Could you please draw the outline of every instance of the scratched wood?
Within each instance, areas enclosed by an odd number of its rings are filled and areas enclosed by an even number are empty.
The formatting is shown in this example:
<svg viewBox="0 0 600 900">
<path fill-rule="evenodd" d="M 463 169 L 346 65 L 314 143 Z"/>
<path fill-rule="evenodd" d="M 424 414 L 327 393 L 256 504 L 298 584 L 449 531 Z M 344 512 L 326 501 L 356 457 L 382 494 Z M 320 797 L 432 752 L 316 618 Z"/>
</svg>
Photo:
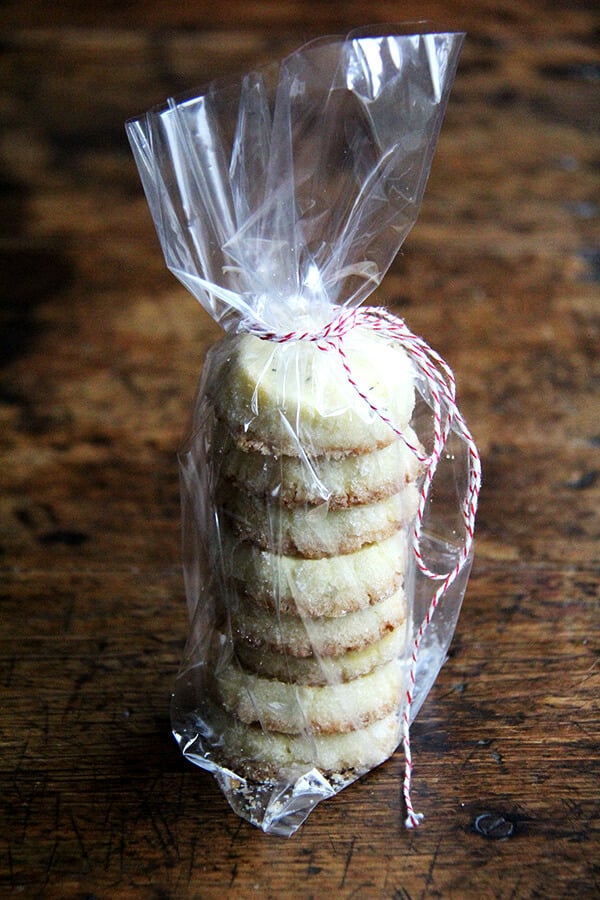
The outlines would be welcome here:
<svg viewBox="0 0 600 900">
<path fill-rule="evenodd" d="M 232 814 L 210 776 L 183 762 L 169 731 L 168 706 L 186 629 L 179 551 L 179 510 L 176 449 L 186 426 L 201 361 L 220 331 L 166 272 L 123 132 L 123 120 L 174 92 L 287 52 L 313 36 L 398 14 L 385 3 L 266 2 L 90 4 L 72 0 L 51 6 L 9 0 L 2 6 L 0 74 L 0 286 L 0 686 L 0 891 L 28 897 L 68 898 L 256 896 L 424 898 L 590 897 L 599 895 L 599 609 L 600 527 L 599 310 L 600 24 L 592 3 L 435 2 L 402 4 L 403 19 L 429 18 L 469 33 L 418 225 L 385 281 L 380 296 L 447 358 L 457 374 L 461 404 L 482 450 L 484 469 L 476 563 L 450 656 L 413 730 L 414 802 L 427 818 L 418 833 L 403 830 L 401 754 L 317 809 L 290 841 L 266 836 Z"/>
</svg>

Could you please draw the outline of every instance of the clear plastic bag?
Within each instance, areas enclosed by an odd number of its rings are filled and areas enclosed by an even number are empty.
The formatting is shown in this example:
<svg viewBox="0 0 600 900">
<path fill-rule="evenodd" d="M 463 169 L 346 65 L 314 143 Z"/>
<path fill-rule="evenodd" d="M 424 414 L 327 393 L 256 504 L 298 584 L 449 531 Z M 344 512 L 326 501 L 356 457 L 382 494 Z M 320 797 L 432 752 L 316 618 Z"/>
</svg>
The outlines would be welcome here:
<svg viewBox="0 0 600 900">
<path fill-rule="evenodd" d="M 127 123 L 127 130 L 168 266 L 227 333 L 207 355 L 196 399 L 191 430 L 180 454 L 184 536 L 184 567 L 191 631 L 173 696 L 172 729 L 186 758 L 213 772 L 235 812 L 272 834 L 292 835 L 314 806 L 388 758 L 403 741 L 406 758 L 404 793 L 409 827 L 419 822 L 410 800 L 410 725 L 442 666 L 456 623 L 469 572 L 479 473 L 477 450 L 455 403 L 453 376 L 444 362 L 400 320 L 381 309 L 360 305 L 375 290 L 416 219 L 463 38 L 459 33 L 404 34 L 390 30 L 315 41 L 275 65 L 167 104 Z"/>
</svg>

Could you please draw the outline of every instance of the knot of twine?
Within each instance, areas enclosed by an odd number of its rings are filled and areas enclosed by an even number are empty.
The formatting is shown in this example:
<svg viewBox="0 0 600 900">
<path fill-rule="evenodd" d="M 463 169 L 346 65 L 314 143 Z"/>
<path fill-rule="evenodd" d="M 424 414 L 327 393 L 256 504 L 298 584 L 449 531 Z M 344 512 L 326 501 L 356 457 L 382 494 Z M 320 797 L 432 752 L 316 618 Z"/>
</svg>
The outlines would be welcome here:
<svg viewBox="0 0 600 900">
<path fill-rule="evenodd" d="M 369 408 L 400 438 L 426 469 L 412 537 L 412 548 L 418 569 L 426 578 L 439 583 L 413 641 L 402 726 L 405 763 L 403 785 L 403 796 L 407 814 L 405 824 L 407 828 L 418 827 L 424 816 L 415 812 L 411 799 L 412 760 L 410 744 L 410 716 L 415 690 L 417 661 L 422 640 L 443 597 L 468 562 L 472 550 L 476 512 L 481 480 L 480 456 L 472 436 L 457 406 L 454 374 L 445 361 L 420 338 L 412 333 L 403 320 L 379 307 L 367 307 L 343 311 L 317 332 L 293 331 L 285 333 L 271 332 L 254 325 L 249 331 L 264 340 L 280 343 L 304 340 L 314 342 L 322 351 L 337 351 L 349 383 Z M 423 453 L 421 448 L 410 442 L 401 430 L 371 399 L 356 381 L 343 346 L 343 337 L 356 326 L 363 326 L 399 342 L 425 380 L 428 388 L 433 419 L 433 446 L 430 454 Z M 434 477 L 451 429 L 464 441 L 468 451 L 469 471 L 466 495 L 461 509 L 464 528 L 464 541 L 455 566 L 449 572 L 433 572 L 426 563 L 421 552 L 421 538 L 425 509 Z"/>
</svg>

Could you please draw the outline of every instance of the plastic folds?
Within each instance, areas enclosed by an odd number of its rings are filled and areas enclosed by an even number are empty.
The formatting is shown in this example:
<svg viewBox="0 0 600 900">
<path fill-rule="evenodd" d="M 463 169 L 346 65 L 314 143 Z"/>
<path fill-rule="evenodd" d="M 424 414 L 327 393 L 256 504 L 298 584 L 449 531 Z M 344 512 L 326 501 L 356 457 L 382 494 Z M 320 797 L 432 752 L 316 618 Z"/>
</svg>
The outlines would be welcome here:
<svg viewBox="0 0 600 900">
<path fill-rule="evenodd" d="M 184 566 L 191 631 L 172 700 L 172 729 L 186 758 L 213 772 L 235 812 L 272 834 L 291 835 L 318 802 L 386 760 L 402 741 L 406 758 L 404 793 L 409 826 L 419 823 L 410 800 L 410 725 L 438 673 L 453 633 L 469 573 L 479 474 L 477 450 L 455 403 L 453 376 L 442 359 L 386 310 L 360 305 L 378 286 L 417 216 L 463 37 L 459 34 L 360 34 L 313 42 L 278 64 L 161 107 L 127 123 L 127 130 L 168 267 L 228 333 L 207 355 L 195 405 L 191 430 L 180 455 L 184 534 Z"/>
</svg>

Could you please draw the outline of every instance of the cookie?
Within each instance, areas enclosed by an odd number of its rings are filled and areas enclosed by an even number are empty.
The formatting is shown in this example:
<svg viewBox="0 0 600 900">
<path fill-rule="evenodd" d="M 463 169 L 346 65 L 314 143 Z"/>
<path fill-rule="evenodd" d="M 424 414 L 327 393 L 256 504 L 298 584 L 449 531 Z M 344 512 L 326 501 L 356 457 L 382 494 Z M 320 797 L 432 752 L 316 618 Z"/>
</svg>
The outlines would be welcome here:
<svg viewBox="0 0 600 900">
<path fill-rule="evenodd" d="M 407 609 L 404 591 L 400 589 L 393 595 L 377 603 L 341 617 L 301 617 L 288 614 L 275 615 L 258 607 L 247 597 L 240 596 L 237 603 L 229 608 L 232 636 L 236 643 L 244 641 L 254 647 L 266 647 L 298 657 L 311 657 L 315 655 L 336 657 L 353 650 L 362 650 L 405 622 Z"/>
<path fill-rule="evenodd" d="M 399 706 L 402 694 L 402 679 L 405 665 L 394 658 L 388 663 L 350 681 L 329 685 L 297 685 L 266 678 L 243 670 L 232 663 L 216 677 L 216 689 L 223 706 L 246 724 L 260 723 L 265 730 L 296 734 L 309 730 L 312 734 L 341 733 L 365 728 L 373 722 L 389 715 Z"/>
<path fill-rule="evenodd" d="M 219 418 L 226 423 L 240 445 L 247 449 L 297 456 L 307 453 L 312 457 L 349 452 L 364 453 L 389 445 L 395 438 L 394 432 L 359 394 L 348 378 L 339 353 L 335 349 L 322 350 L 312 341 L 269 342 L 244 333 L 225 337 L 209 351 L 204 389 Z M 357 327 L 347 334 L 343 343 L 345 356 L 355 382 L 377 408 L 401 429 L 408 425 L 414 405 L 414 382 L 412 366 L 407 354 L 398 344 L 367 328 Z"/>
<path fill-rule="evenodd" d="M 267 450 L 263 452 L 246 450 L 237 445 L 223 424 L 215 427 L 214 442 L 214 455 L 221 479 L 234 483 L 238 488 L 255 496 L 273 499 L 287 507 L 327 503 L 330 510 L 378 501 L 398 492 L 407 483 L 415 480 L 422 471 L 422 465 L 402 439 L 397 439 L 385 447 L 361 454 L 350 452 L 333 456 L 308 457 L 305 452 L 299 456 L 274 455 Z M 409 427 L 406 436 L 413 446 L 418 445 L 416 436 Z"/>
<path fill-rule="evenodd" d="M 400 658 L 405 651 L 407 640 L 407 623 L 405 622 L 389 632 L 382 638 L 361 649 L 346 652 L 339 656 L 314 655 L 307 657 L 294 657 L 288 654 L 274 650 L 267 646 L 255 647 L 243 641 L 235 645 L 235 652 L 244 669 L 254 672 L 265 677 L 288 683 L 306 685 L 320 685 L 346 682 L 365 674 L 395 658 Z"/>
<path fill-rule="evenodd" d="M 212 747 L 207 739 L 207 759 L 253 781 L 286 781 L 290 783 L 315 768 L 328 777 L 344 776 L 358 777 L 387 759 L 397 747 L 401 739 L 399 714 L 395 713 L 374 722 L 365 728 L 343 733 L 315 735 L 309 732 L 293 735 L 265 731 L 259 725 L 247 725 L 223 709 L 206 709 L 203 715 L 211 725 L 210 734 L 214 735 Z"/>
<path fill-rule="evenodd" d="M 401 586 L 407 558 L 407 541 L 405 531 L 400 531 L 380 543 L 365 546 L 355 552 L 341 556 L 312 559 L 282 555 L 262 550 L 252 543 L 236 541 L 226 534 L 222 534 L 222 564 L 226 578 L 251 597 L 255 608 L 263 608 L 279 615 L 292 614 L 300 616 L 342 616 L 365 608 L 395 593 Z"/>
<path fill-rule="evenodd" d="M 415 517 L 419 502 L 419 494 L 416 484 L 405 484 L 401 491 L 384 500 L 332 510 L 325 504 L 318 506 L 300 506 L 292 509 L 246 494 L 235 485 L 224 484 L 219 494 L 219 505 L 228 524 L 242 540 L 250 540 L 264 550 L 272 550 L 284 555 L 297 555 L 309 559 L 336 556 L 355 552 L 365 545 L 380 542 L 391 536 Z"/>
</svg>

